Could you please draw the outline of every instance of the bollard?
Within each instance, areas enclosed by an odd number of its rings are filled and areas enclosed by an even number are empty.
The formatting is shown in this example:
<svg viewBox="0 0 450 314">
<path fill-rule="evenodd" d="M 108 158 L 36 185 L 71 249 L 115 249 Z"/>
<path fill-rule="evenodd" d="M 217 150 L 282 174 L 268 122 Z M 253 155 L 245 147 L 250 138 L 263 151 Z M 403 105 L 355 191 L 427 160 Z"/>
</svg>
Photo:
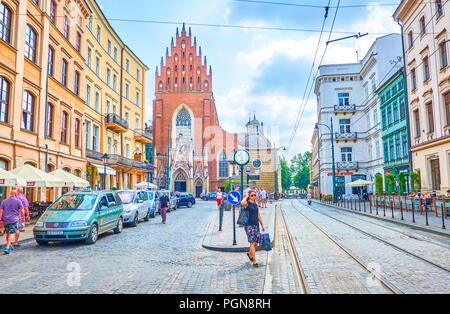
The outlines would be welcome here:
<svg viewBox="0 0 450 314">
<path fill-rule="evenodd" d="M 428 219 L 428 212 L 427 214 L 428 210 L 427 205 L 425 205 L 425 210 L 426 222 L 426 226 L 429 226 Z"/>
<path fill-rule="evenodd" d="M 412 207 L 412 220 L 414 224 L 415 222 L 415 216 L 414 203 L 414 199 L 411 199 Z"/>
<path fill-rule="evenodd" d="M 392 218 L 394 219 L 394 208 L 392 203 L 390 199 L 390 195 L 389 197 L 389 201 L 392 214 Z"/>
<path fill-rule="evenodd" d="M 361 213 L 361 198 L 359 198 L 359 210 Z M 356 208 L 356 203 L 355 206 Z"/>
<path fill-rule="evenodd" d="M 364 206 L 364 211 L 366 214 L 366 202 L 365 201 L 363 202 Z"/>
<path fill-rule="evenodd" d="M 437 198 L 435 197 L 434 196 L 433 201 L 435 212 L 436 217 L 438 217 L 437 204 Z"/>
<path fill-rule="evenodd" d="M 399 204 L 401 215 L 401 219 L 403 222 L 404 219 L 402 207 L 401 200 L 400 196 L 399 199 Z"/>
<path fill-rule="evenodd" d="M 444 207 L 444 205 L 441 206 L 442 220 L 442 229 L 446 229 L 445 222 Z"/>
</svg>

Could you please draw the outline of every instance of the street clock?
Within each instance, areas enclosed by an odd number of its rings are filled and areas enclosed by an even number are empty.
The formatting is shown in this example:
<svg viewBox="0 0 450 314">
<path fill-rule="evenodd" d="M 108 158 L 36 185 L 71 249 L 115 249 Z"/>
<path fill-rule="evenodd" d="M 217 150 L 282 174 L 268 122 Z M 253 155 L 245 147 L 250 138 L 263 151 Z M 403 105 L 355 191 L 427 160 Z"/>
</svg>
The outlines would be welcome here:
<svg viewBox="0 0 450 314">
<path fill-rule="evenodd" d="M 249 163 L 250 159 L 250 155 L 248 151 L 244 150 L 238 150 L 235 152 L 234 159 L 235 163 L 241 166 L 243 166 Z"/>
</svg>

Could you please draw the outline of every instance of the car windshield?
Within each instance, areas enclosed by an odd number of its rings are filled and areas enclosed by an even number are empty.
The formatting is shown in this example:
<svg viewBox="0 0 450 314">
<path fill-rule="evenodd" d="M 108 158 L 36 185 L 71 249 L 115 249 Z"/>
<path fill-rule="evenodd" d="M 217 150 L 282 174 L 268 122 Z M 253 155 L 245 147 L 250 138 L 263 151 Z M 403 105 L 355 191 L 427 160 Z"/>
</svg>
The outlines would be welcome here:
<svg viewBox="0 0 450 314">
<path fill-rule="evenodd" d="M 123 204 L 129 204 L 133 202 L 135 193 L 131 191 L 121 191 L 123 192 L 119 192 L 118 194 Z"/>
<path fill-rule="evenodd" d="M 153 199 L 154 193 L 153 191 L 149 192 L 148 191 L 148 195 L 150 200 Z"/>
<path fill-rule="evenodd" d="M 94 206 L 95 202 L 97 198 L 97 195 L 87 194 L 74 194 L 70 195 L 65 195 L 61 197 L 53 204 L 47 209 L 51 210 L 91 210 Z"/>
</svg>

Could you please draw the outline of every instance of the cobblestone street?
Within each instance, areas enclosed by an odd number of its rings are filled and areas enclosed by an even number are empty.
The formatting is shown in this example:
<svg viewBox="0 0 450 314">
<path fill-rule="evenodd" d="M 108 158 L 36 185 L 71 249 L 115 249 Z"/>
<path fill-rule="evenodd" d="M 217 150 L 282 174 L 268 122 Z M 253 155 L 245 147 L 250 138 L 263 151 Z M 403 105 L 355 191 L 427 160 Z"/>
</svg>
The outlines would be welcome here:
<svg viewBox="0 0 450 314">
<path fill-rule="evenodd" d="M 27 243 L 8 256 L 0 256 L 0 277 L 7 278 L 14 274 L 19 274 L 14 281 L 4 281 L 0 288 L 0 293 L 171 293 L 215 294 L 220 293 L 247 294 L 280 293 L 441 293 L 450 290 L 449 262 L 450 258 L 448 243 L 432 236 L 417 233 L 402 226 L 393 226 L 368 218 L 340 212 L 314 203 L 312 209 L 300 201 L 280 201 L 275 207 L 276 212 L 274 249 L 270 252 L 259 251 L 256 256 L 262 265 L 258 268 L 253 267 L 244 253 L 228 253 L 205 250 L 202 245 L 208 227 L 216 213 L 215 203 L 199 201 L 193 208 L 181 208 L 170 213 L 166 225 L 161 224 L 159 216 L 134 228 L 127 227 L 121 235 L 106 234 L 92 247 L 82 243 L 56 244 L 40 247 L 33 242 Z M 396 246 L 391 246 L 368 235 L 375 236 Z M 354 228 L 359 228 L 368 234 L 362 233 Z"/>
</svg>

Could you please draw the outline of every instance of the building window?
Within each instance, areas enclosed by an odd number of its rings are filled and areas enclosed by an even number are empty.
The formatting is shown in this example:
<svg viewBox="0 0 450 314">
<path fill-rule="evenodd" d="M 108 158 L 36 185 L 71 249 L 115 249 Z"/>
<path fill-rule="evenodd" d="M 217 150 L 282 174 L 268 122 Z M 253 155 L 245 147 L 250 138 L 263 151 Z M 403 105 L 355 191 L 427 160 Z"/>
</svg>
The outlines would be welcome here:
<svg viewBox="0 0 450 314">
<path fill-rule="evenodd" d="M 117 62 L 118 58 L 118 51 L 116 47 L 114 47 L 114 61 Z"/>
<path fill-rule="evenodd" d="M 403 98 L 401 99 L 400 100 L 400 119 L 404 119 L 406 115 L 406 111 L 405 102 Z"/>
<path fill-rule="evenodd" d="M 177 138 L 181 136 L 182 137 L 189 140 L 191 139 L 191 130 L 192 122 L 191 117 L 188 111 L 184 108 L 178 113 L 176 120 L 176 136 Z"/>
<path fill-rule="evenodd" d="M 411 30 L 408 34 L 409 49 L 410 48 L 414 47 L 413 46 L 414 41 L 413 40 L 413 33 Z"/>
<path fill-rule="evenodd" d="M 81 35 L 78 31 L 76 35 L 76 50 L 79 52 L 81 52 Z"/>
<path fill-rule="evenodd" d="M 96 60 L 96 75 L 99 76 L 100 76 L 100 59 L 97 55 Z"/>
<path fill-rule="evenodd" d="M 130 63 L 128 59 L 126 61 L 126 72 L 129 73 L 129 71 Z"/>
<path fill-rule="evenodd" d="M 74 80 L 74 92 L 78 97 L 79 95 L 79 89 L 80 79 L 80 75 L 78 71 L 75 71 Z"/>
<path fill-rule="evenodd" d="M 61 83 L 65 86 L 67 87 L 67 70 L 68 64 L 66 60 L 64 59 L 63 58 L 62 65 L 62 72 Z"/>
<path fill-rule="evenodd" d="M 49 45 L 48 54 L 48 74 L 52 76 L 53 76 L 54 72 L 54 51 Z"/>
<path fill-rule="evenodd" d="M 27 25 L 26 29 L 25 46 L 25 55 L 30 61 L 35 62 L 36 62 L 36 50 L 37 36 L 35 31 L 28 25 Z"/>
<path fill-rule="evenodd" d="M 432 103 L 431 103 L 427 105 L 426 106 L 428 122 L 428 127 L 429 133 L 435 132 L 434 131 L 434 121 L 433 110 Z"/>
<path fill-rule="evenodd" d="M 393 107 L 393 114 L 394 122 L 397 122 L 399 119 L 398 104 L 397 102 L 394 102 Z"/>
<path fill-rule="evenodd" d="M 416 110 L 414 112 L 414 117 L 416 133 L 416 138 L 420 138 L 421 131 L 420 128 L 420 119 L 419 112 L 420 111 Z"/>
<path fill-rule="evenodd" d="M 387 111 L 387 120 L 388 126 L 392 124 L 392 111 L 391 106 L 388 106 Z"/>
<path fill-rule="evenodd" d="M 88 24 L 88 28 L 92 33 L 93 19 L 92 14 L 91 16 L 89 16 Z"/>
<path fill-rule="evenodd" d="M 127 82 L 125 85 L 125 98 L 129 100 L 129 85 Z"/>
<path fill-rule="evenodd" d="M 85 144 L 87 149 L 90 149 L 90 127 L 91 123 L 90 122 L 86 122 L 85 125 Z"/>
<path fill-rule="evenodd" d="M 61 115 L 61 142 L 65 144 L 67 144 L 67 132 L 68 120 L 68 116 L 66 112 L 64 110 Z"/>
<path fill-rule="evenodd" d="M 138 91 L 136 91 L 136 104 L 139 108 L 140 104 L 140 92 Z"/>
<path fill-rule="evenodd" d="M 34 127 L 34 113 L 35 99 L 33 95 L 32 95 L 27 91 L 25 91 L 24 94 L 23 101 L 22 122 L 22 129 L 29 131 L 33 131 Z"/>
<path fill-rule="evenodd" d="M 8 122 L 9 106 L 10 85 L 8 81 L 7 81 L 2 77 L 0 75 L 0 122 L 6 123 Z"/>
<path fill-rule="evenodd" d="M 138 68 L 136 71 L 136 78 L 139 83 L 140 81 L 140 71 Z"/>
<path fill-rule="evenodd" d="M 228 177 L 228 163 L 227 156 L 225 152 L 224 151 L 220 157 L 219 164 L 219 177 L 224 178 Z"/>
<path fill-rule="evenodd" d="M 391 161 L 395 160 L 395 158 L 394 143 L 395 139 L 391 139 L 390 141 L 389 139 L 389 143 L 390 159 Z"/>
<path fill-rule="evenodd" d="M 411 71 L 411 77 L 412 87 L 412 91 L 416 90 L 417 88 L 416 73 L 415 68 L 412 68 Z"/>
<path fill-rule="evenodd" d="M 99 150 L 98 141 L 99 131 L 99 127 L 94 125 L 93 130 L 93 150 L 96 152 L 100 151 Z"/>
<path fill-rule="evenodd" d="M 87 64 L 89 68 L 92 68 L 92 50 L 89 46 L 88 48 L 87 55 Z"/>
<path fill-rule="evenodd" d="M 56 8 L 57 6 L 54 0 L 52 0 L 50 3 L 50 19 L 51 23 L 55 24 L 56 22 Z"/>
<path fill-rule="evenodd" d="M 436 8 L 436 19 L 440 19 L 438 18 L 443 15 L 442 1 L 440 0 L 435 0 Z"/>
<path fill-rule="evenodd" d="M 401 139 L 400 137 L 396 137 L 395 141 L 396 149 L 396 159 L 398 159 L 402 156 L 403 156 L 401 149 Z"/>
<path fill-rule="evenodd" d="M 47 111 L 47 116 L 46 133 L 46 137 L 53 138 L 53 128 L 54 122 L 53 124 L 54 114 L 54 106 L 50 104 L 48 104 Z"/>
<path fill-rule="evenodd" d="M 90 107 L 91 107 L 91 86 L 89 85 L 87 85 L 86 90 L 86 105 Z"/>
<path fill-rule="evenodd" d="M 448 93 L 444 95 L 444 102 L 445 110 L 444 110 L 446 114 L 447 125 L 445 126 L 450 126 L 450 92 L 448 92 Z"/>
<path fill-rule="evenodd" d="M 351 125 L 351 120 L 349 119 L 341 119 L 340 122 L 340 132 L 341 134 L 350 133 Z"/>
<path fill-rule="evenodd" d="M 385 128 L 387 125 L 386 115 L 386 111 L 384 110 L 382 110 L 382 128 Z"/>
<path fill-rule="evenodd" d="M 74 127 L 75 143 L 75 147 L 79 148 L 80 146 L 80 121 L 77 117 L 74 122 Z"/>
<path fill-rule="evenodd" d="M 445 41 L 439 45 L 440 54 L 441 68 L 442 69 L 448 66 L 447 48 L 447 42 Z"/>
<path fill-rule="evenodd" d="M 10 43 L 11 25 L 11 12 L 8 8 L 7 6 L 2 3 L 0 3 L 0 38 L 8 43 Z"/>
<path fill-rule="evenodd" d="M 404 135 L 402 137 L 402 143 L 403 157 L 406 157 L 408 154 L 408 150 L 407 137 L 408 136 Z"/>
<path fill-rule="evenodd" d="M 113 90 L 116 91 L 117 89 L 117 77 L 115 73 L 113 76 Z"/>
<path fill-rule="evenodd" d="M 424 69 L 424 81 L 428 81 L 430 78 L 430 72 L 429 63 L 429 59 L 430 58 L 426 57 L 423 59 Z"/>
<path fill-rule="evenodd" d="M 385 162 L 389 162 L 389 150 L 388 145 L 386 142 L 383 147 L 384 147 L 384 156 Z"/>
<path fill-rule="evenodd" d="M 125 112 L 125 120 L 127 124 L 128 126 L 129 124 L 129 112 Z"/>
<path fill-rule="evenodd" d="M 97 40 L 100 44 L 101 38 L 101 27 L 99 26 L 97 26 Z"/>
<path fill-rule="evenodd" d="M 420 34 L 423 35 L 426 33 L 426 29 L 425 18 L 426 17 L 422 16 L 419 23 L 420 23 Z"/>
<path fill-rule="evenodd" d="M 107 47 L 107 51 L 108 55 L 112 56 L 111 55 L 111 51 L 112 45 L 110 40 L 108 38 Z"/>
<path fill-rule="evenodd" d="M 341 152 L 342 162 L 351 162 L 352 160 L 352 148 L 350 147 L 343 147 L 342 149 L 341 147 Z"/>
<path fill-rule="evenodd" d="M 98 113 L 99 111 L 100 97 L 100 93 L 96 90 L 95 95 L 95 109 Z"/>
<path fill-rule="evenodd" d="M 108 68 L 107 67 L 106 80 L 107 86 L 111 87 L 111 70 Z"/>
<path fill-rule="evenodd" d="M 69 39 L 70 26 L 69 25 L 69 20 L 67 16 L 64 16 L 64 27 L 63 34 L 66 39 Z"/>
</svg>

